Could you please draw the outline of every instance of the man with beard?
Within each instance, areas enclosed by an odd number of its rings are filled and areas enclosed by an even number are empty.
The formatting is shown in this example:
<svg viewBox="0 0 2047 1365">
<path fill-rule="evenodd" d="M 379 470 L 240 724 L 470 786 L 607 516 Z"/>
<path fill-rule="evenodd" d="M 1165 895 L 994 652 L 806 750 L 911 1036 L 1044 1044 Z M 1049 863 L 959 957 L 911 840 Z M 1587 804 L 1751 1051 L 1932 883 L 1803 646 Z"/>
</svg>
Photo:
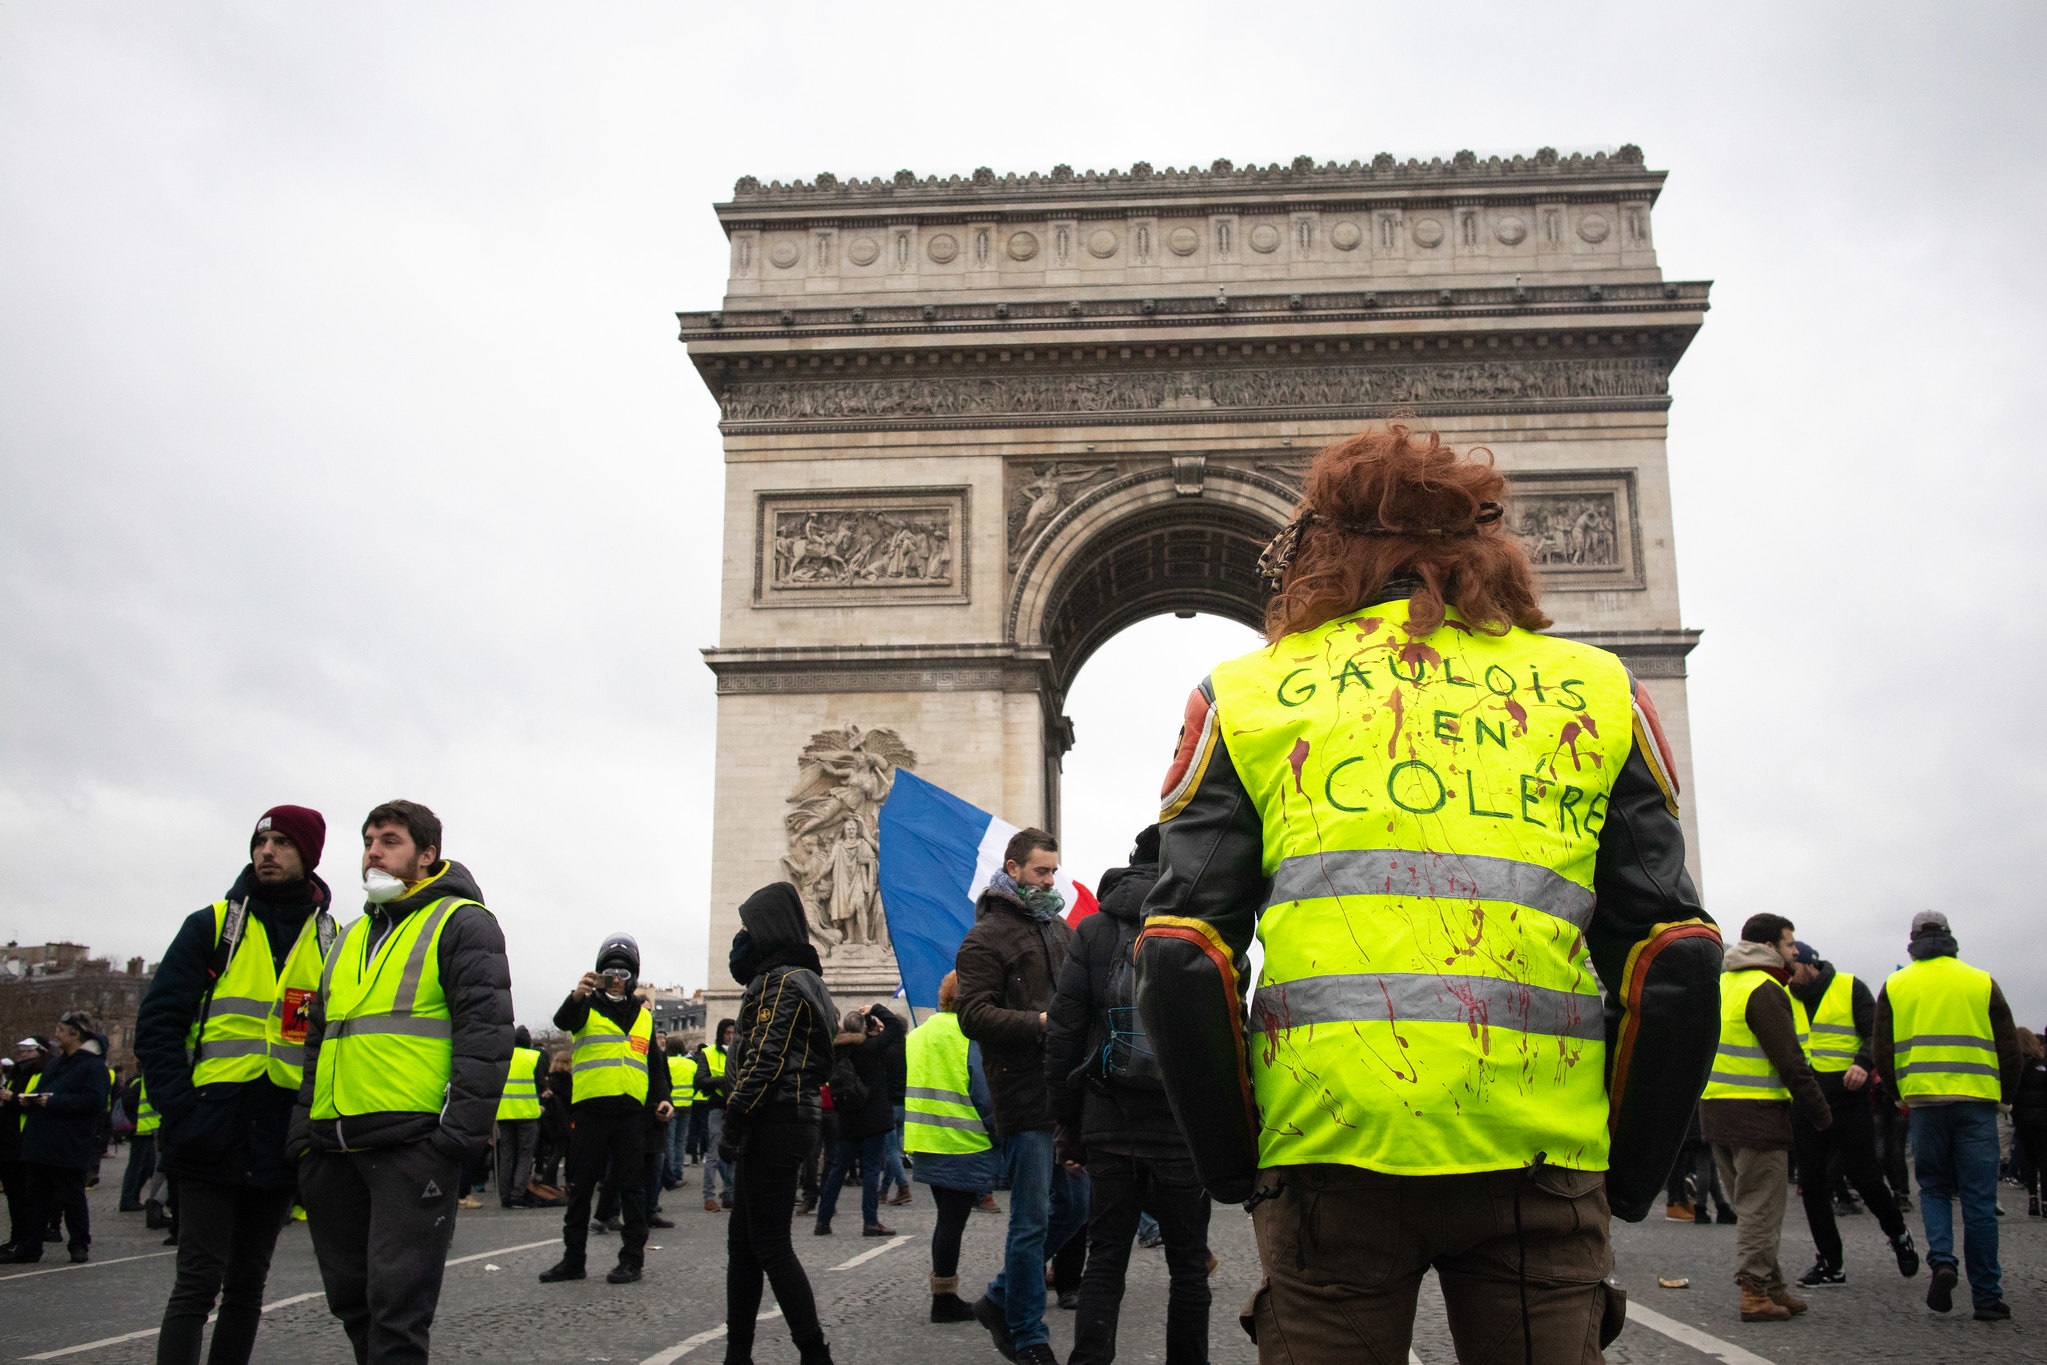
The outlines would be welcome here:
<svg viewBox="0 0 2047 1365">
<path fill-rule="evenodd" d="M 300 1189 L 331 1312 L 343 1322 L 360 1365 L 426 1362 L 464 1161 L 488 1144 L 514 1043 L 508 962 L 502 933 L 467 868 L 441 857 L 442 822 L 423 804 L 397 800 L 373 808 L 362 826 L 365 914 L 349 926 L 333 950 L 313 1006 L 288 1151 L 300 1160 Z"/>
<path fill-rule="evenodd" d="M 134 1042 L 149 1102 L 160 1117 L 161 1166 L 178 1180 L 179 1232 L 176 1279 L 165 1310 L 157 1351 L 159 1362 L 199 1362 L 205 1324 L 218 1297 L 220 1309 L 210 1360 L 247 1362 L 259 1328 L 264 1288 L 277 1236 L 291 1204 L 296 1175 L 285 1151 L 292 1106 L 298 1093 L 309 1003 L 336 935 L 329 886 L 316 874 L 326 835 L 323 816 L 303 806 L 279 805 L 264 813 L 250 838 L 249 861 L 224 898 L 188 916 L 166 951 L 139 1011 Z"/>
</svg>

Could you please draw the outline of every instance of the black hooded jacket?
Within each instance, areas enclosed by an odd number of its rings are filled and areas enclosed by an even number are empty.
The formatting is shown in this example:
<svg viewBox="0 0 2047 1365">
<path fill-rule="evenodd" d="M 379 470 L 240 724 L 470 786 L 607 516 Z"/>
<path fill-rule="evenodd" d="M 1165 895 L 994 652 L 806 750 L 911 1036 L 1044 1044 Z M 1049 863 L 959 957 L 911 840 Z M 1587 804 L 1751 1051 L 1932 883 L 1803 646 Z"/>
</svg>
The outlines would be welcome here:
<svg viewBox="0 0 2047 1365">
<path fill-rule="evenodd" d="M 78 1170 L 89 1169 L 104 1146 L 99 1127 L 108 1112 L 111 1084 L 107 1069 L 108 1042 L 104 1035 L 90 1034 L 81 1047 L 69 1055 L 55 1054 L 43 1065 L 34 1103 L 25 1107 L 20 1159 L 27 1163 Z"/>
<path fill-rule="evenodd" d="M 210 905 L 188 915 L 166 951 L 139 1009 L 134 1044 L 151 1102 L 163 1118 L 157 1141 L 160 1164 L 172 1175 L 218 1184 L 274 1189 L 291 1187 L 296 1176 L 284 1152 L 296 1092 L 263 1080 L 211 1082 L 195 1088 L 186 1043 L 208 993 L 216 945 L 216 917 Z M 310 915 L 331 912 L 332 891 L 317 874 L 285 887 L 266 888 L 247 865 L 223 899 L 246 903 L 250 920 L 261 925 L 275 971 L 281 971 Z"/>
<path fill-rule="evenodd" d="M 1059 971 L 1045 1039 L 1045 1070 L 1056 1124 L 1091 1150 L 1150 1156 L 1187 1156 L 1187 1150 L 1162 1087 L 1124 1083 L 1103 1074 L 1099 1064 L 1109 1041 L 1115 956 L 1131 953 L 1142 921 L 1142 905 L 1160 873 L 1155 861 L 1113 869 L 1102 876 L 1098 912 L 1079 922 L 1071 950 Z"/>
<path fill-rule="evenodd" d="M 776 882 L 754 893 L 740 907 L 742 930 L 735 938 L 730 964 L 734 979 L 745 987 L 734 1040 L 726 1058 L 729 1089 L 724 1122 L 728 1143 L 736 1145 L 747 1127 L 764 1122 L 820 1122 L 820 1090 L 831 1072 L 837 1012 L 821 976 L 821 965 L 809 938 L 808 921 L 794 886 Z"/>
<path fill-rule="evenodd" d="M 315 996 L 305 1045 L 303 1079 L 293 1116 L 288 1151 L 294 1158 L 308 1148 L 324 1151 L 378 1149 L 431 1139 L 444 1156 L 455 1160 L 484 1149 L 491 1137 L 513 1047 L 514 1025 L 507 955 L 502 931 L 493 915 L 480 904 L 459 907 L 443 924 L 437 947 L 438 978 L 449 1003 L 452 1027 L 452 1069 L 444 1104 L 438 1113 L 395 1111 L 319 1120 L 310 1118 L 325 1022 L 325 998 Z M 367 907 L 374 942 L 381 943 L 409 917 L 446 896 L 482 902 L 482 893 L 465 866 L 445 859 L 436 865 L 427 879 L 398 900 Z M 348 951 L 348 928 L 333 951 Z"/>
</svg>

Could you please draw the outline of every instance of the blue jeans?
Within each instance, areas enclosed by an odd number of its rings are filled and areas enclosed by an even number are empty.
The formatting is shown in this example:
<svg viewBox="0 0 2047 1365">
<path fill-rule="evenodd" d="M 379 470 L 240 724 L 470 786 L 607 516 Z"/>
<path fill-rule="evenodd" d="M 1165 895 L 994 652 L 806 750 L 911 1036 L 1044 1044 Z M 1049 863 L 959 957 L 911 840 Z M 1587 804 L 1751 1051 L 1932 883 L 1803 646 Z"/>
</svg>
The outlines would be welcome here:
<svg viewBox="0 0 2047 1365">
<path fill-rule="evenodd" d="M 886 1146 L 884 1133 L 865 1137 L 841 1137 L 838 1141 L 835 1155 L 823 1186 L 816 1215 L 818 1227 L 829 1227 L 847 1174 L 856 1158 L 860 1161 L 862 1178 L 862 1211 L 863 1227 L 879 1225 L 879 1197 Z"/>
<path fill-rule="evenodd" d="M 1077 1177 L 1056 1160 L 1052 1130 L 1028 1130 L 1007 1135 L 1003 1144 L 1003 1159 L 1009 1175 L 1010 1207 L 1004 1266 L 985 1291 L 991 1302 L 1002 1307 L 1013 1344 L 1019 1350 L 1050 1341 L 1044 1318 L 1045 1294 L 1044 1268 L 1048 1248 L 1064 1246 L 1085 1221 L 1088 1203 L 1085 1177 Z"/>
<path fill-rule="evenodd" d="M 886 1136 L 886 1147 L 884 1161 L 882 1187 L 885 1191 L 891 1184 L 907 1192 L 909 1184 L 902 1161 L 903 1151 L 903 1128 L 906 1118 L 906 1106 L 898 1103 L 894 1108 L 894 1125 Z"/>
<path fill-rule="evenodd" d="M 678 1185 L 683 1182 L 686 1165 L 685 1147 L 690 1123 L 689 1110 L 685 1107 L 677 1109 L 664 1129 L 664 1158 L 661 1185 Z"/>
<path fill-rule="evenodd" d="M 1952 1204 L 1958 1196 L 1961 1202 L 1967 1276 L 1974 1304 L 1979 1307 L 2001 1300 L 2001 1272 L 1998 1260 L 1997 1188 L 2000 1157 L 1995 1105 L 1987 1100 L 1913 1107 L 1910 1113 L 1910 1132 L 1929 1265 L 1955 1265 Z"/>
<path fill-rule="evenodd" d="M 723 1126 L 724 1111 L 722 1107 L 711 1107 L 706 1110 L 708 1146 L 703 1161 L 703 1197 L 707 1202 L 718 1197 L 713 1187 L 722 1185 L 722 1197 L 728 1200 L 733 1196 L 733 1175 L 730 1163 L 720 1159 L 717 1154 Z"/>
</svg>

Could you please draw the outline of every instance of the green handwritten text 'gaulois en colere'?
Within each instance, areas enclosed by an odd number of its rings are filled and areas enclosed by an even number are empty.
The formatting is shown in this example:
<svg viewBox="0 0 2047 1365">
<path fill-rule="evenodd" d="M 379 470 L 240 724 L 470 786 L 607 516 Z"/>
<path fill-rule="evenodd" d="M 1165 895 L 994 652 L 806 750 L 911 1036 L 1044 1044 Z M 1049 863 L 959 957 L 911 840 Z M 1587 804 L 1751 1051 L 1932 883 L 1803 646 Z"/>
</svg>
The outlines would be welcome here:
<svg viewBox="0 0 2047 1365">
<path fill-rule="evenodd" d="M 1295 635 L 1213 673 L 1218 731 L 1261 814 L 1270 894 L 1258 931 L 1266 953 L 1253 1010 L 1253 1083 L 1261 1120 L 1261 1165 L 1338 1162 L 1406 1175 L 1518 1168 L 1534 1157 L 1522 1135 L 1547 1132 L 1548 1160 L 1560 1165 L 1602 1170 L 1607 1157 L 1603 1009 L 1582 933 L 1592 916 L 1592 874 L 1614 777 L 1631 750 L 1633 703 L 1627 672 L 1612 654 L 1575 642 L 1518 630 L 1488 635 L 1452 618 L 1427 635 L 1410 633 L 1406 603 L 1396 602 Z"/>
</svg>

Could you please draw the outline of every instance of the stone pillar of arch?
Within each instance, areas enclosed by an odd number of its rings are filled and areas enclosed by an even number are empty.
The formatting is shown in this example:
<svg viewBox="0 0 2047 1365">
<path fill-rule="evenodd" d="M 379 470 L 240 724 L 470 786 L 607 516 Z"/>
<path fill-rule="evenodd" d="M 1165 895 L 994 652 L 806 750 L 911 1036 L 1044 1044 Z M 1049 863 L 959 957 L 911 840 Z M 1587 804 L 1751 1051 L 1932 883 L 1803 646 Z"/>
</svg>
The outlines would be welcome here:
<svg viewBox="0 0 2047 1365">
<path fill-rule="evenodd" d="M 720 640 L 705 652 L 719 690 L 710 928 L 714 1010 L 733 994 L 721 971 L 740 899 L 767 880 L 796 879 L 816 913 L 830 981 L 850 1006 L 894 991 L 893 959 L 858 912 L 872 861 L 872 806 L 898 763 L 1014 823 L 1059 826 L 1059 759 L 1075 739 L 1062 705 L 1078 669 L 1115 632 L 1152 614 L 1205 610 L 1255 626 L 1262 614 L 1258 550 L 1291 512 L 1307 460 L 1321 445 L 1395 413 L 1492 450 L 1512 483 L 1511 520 L 1538 562 L 1557 630 L 1614 649 L 1651 686 L 1690 788 L 1684 659 L 1699 637 L 1679 617 L 1665 446 L 1672 370 L 1705 317 L 1708 285 L 1664 280 L 1655 260 L 1649 215 L 1664 178 L 1628 146 L 1611 155 L 1334 163 L 1026 175 L 760 183 L 748 176 L 716 211 L 732 246 L 723 306 L 678 316 L 692 362 L 720 403 L 725 462 Z M 1192 678 L 1164 685 L 1158 705 L 1177 710 Z"/>
</svg>

